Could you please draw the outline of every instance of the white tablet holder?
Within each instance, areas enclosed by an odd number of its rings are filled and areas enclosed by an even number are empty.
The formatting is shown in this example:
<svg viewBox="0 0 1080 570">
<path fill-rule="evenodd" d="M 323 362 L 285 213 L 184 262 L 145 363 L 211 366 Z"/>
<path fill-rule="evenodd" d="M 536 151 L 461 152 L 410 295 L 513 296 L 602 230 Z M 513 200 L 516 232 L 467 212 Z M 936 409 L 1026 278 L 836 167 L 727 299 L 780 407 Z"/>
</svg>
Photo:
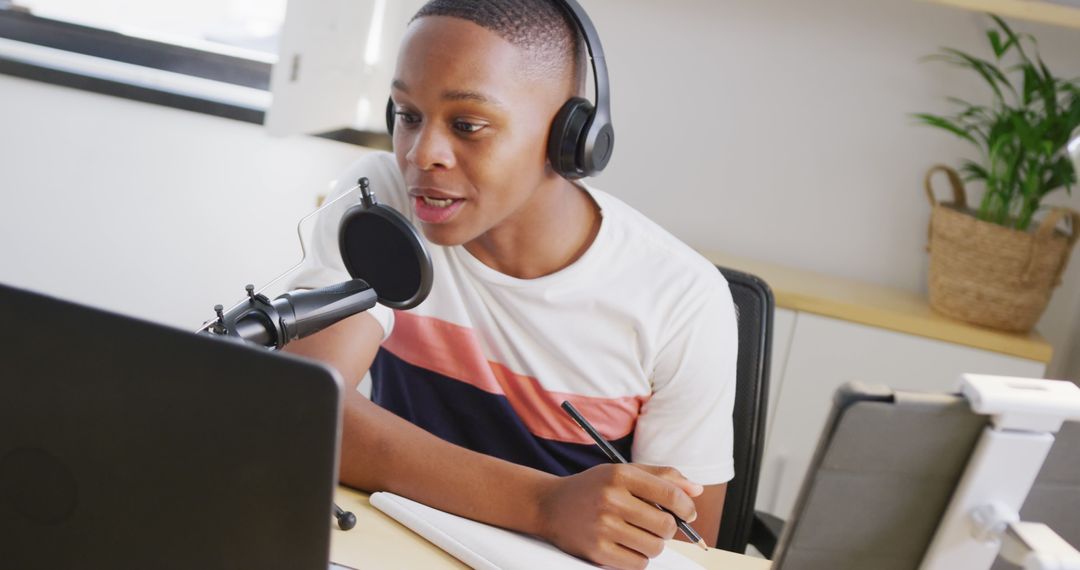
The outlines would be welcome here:
<svg viewBox="0 0 1080 570">
<path fill-rule="evenodd" d="M 1045 524 L 1020 521 L 1018 514 L 1054 442 L 1054 436 L 1065 421 L 1080 421 L 1080 388 L 1072 382 L 966 374 L 961 377 L 961 392 L 976 413 L 990 416 L 990 422 L 981 435 L 921 565 L 919 570 L 988 570 L 998 556 L 1027 570 L 1080 570 L 1080 553 Z"/>
</svg>

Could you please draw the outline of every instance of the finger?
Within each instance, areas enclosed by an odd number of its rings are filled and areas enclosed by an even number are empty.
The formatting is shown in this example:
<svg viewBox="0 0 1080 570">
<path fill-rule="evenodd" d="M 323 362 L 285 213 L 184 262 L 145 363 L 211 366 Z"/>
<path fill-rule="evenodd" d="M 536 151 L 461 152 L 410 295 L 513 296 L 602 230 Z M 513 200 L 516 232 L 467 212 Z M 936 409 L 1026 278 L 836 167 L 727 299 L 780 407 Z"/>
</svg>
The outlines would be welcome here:
<svg viewBox="0 0 1080 570">
<path fill-rule="evenodd" d="M 632 494 L 645 502 L 658 504 L 672 512 L 687 522 L 693 521 L 696 517 L 696 507 L 690 496 L 674 483 L 651 474 L 643 470 L 637 469 L 638 474 L 626 477 L 625 487 Z"/>
<path fill-rule="evenodd" d="M 618 505 L 618 513 L 626 522 L 655 536 L 665 540 L 673 538 L 677 530 L 675 519 L 669 514 L 656 508 L 653 504 L 643 501 L 629 494 L 624 504 Z"/>
<path fill-rule="evenodd" d="M 665 466 L 659 466 L 639 464 L 634 465 L 656 476 L 671 482 L 682 488 L 685 493 L 692 497 L 702 494 L 704 490 L 703 486 L 687 478 L 679 471 L 673 467 Z"/>
<path fill-rule="evenodd" d="M 647 558 L 655 558 L 661 554 L 665 546 L 664 539 L 624 521 L 620 521 L 611 528 L 610 535 L 616 543 Z"/>
<path fill-rule="evenodd" d="M 629 549 L 619 544 L 609 542 L 606 546 L 602 548 L 600 554 L 592 561 L 606 568 L 614 568 L 622 570 L 645 570 L 649 563 L 649 559 L 635 550 Z"/>
</svg>

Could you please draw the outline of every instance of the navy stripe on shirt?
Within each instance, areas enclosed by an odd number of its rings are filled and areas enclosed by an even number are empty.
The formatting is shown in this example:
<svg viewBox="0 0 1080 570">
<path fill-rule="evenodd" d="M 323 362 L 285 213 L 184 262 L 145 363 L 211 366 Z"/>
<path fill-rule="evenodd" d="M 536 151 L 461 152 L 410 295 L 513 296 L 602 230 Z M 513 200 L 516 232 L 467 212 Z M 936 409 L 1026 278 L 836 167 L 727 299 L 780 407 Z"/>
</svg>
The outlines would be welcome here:
<svg viewBox="0 0 1080 570">
<path fill-rule="evenodd" d="M 487 392 L 471 385 L 404 361 L 384 348 L 380 348 L 370 369 L 372 384 L 371 398 L 375 403 L 446 441 L 483 453 L 560 476 L 573 474 L 608 461 L 597 446 L 556 441 L 536 436 L 530 432 L 504 396 Z M 632 433 L 610 443 L 631 462 Z"/>
</svg>

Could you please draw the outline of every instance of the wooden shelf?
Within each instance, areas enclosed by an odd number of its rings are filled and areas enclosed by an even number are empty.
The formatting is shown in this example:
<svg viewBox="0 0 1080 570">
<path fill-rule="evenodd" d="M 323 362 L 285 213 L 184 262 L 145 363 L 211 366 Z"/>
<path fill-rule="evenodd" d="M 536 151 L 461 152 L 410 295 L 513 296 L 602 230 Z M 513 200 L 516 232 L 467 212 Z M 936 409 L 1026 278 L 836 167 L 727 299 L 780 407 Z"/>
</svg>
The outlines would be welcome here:
<svg viewBox="0 0 1080 570">
<path fill-rule="evenodd" d="M 949 318 L 933 311 L 925 297 L 914 293 L 738 257 L 719 252 L 701 252 L 704 256 L 715 264 L 743 271 L 758 276 L 768 283 L 773 292 L 777 307 L 819 315 L 1009 355 L 1045 363 L 1050 361 L 1053 353 L 1052 346 L 1034 330 L 1028 334 L 1014 334 L 981 327 Z"/>
<path fill-rule="evenodd" d="M 1009 17 L 1080 29 L 1080 7 L 1038 0 L 920 0 L 923 1 L 950 6 L 973 11 L 990 13 L 1004 17 Z"/>
</svg>

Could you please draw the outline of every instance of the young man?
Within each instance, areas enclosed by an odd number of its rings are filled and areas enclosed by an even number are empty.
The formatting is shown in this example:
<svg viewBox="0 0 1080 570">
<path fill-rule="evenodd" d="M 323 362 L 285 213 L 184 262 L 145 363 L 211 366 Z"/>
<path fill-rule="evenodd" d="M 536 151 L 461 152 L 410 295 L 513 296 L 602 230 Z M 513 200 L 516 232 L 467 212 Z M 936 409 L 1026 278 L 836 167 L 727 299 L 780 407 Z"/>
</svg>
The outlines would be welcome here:
<svg viewBox="0 0 1080 570">
<path fill-rule="evenodd" d="M 642 568 L 676 532 L 673 519 L 653 506 L 658 503 L 691 522 L 710 545 L 715 543 L 727 480 L 732 478 L 731 423 L 737 343 L 734 309 L 725 280 L 707 261 L 613 196 L 558 176 L 547 161 L 547 140 L 552 121 L 563 103 L 582 92 L 588 64 L 580 64 L 578 30 L 556 2 L 549 0 L 432 0 L 411 21 L 399 53 L 391 92 L 397 118 L 393 132 L 394 153 L 369 153 L 341 179 L 340 192 L 365 175 L 379 199 L 409 216 L 427 238 L 434 265 L 434 285 L 428 300 L 412 311 L 392 312 L 379 307 L 289 346 L 292 351 L 326 361 L 340 370 L 347 383 L 341 473 L 342 482 L 366 490 L 388 490 L 453 513 L 546 538 L 565 551 L 614 568 Z M 296 287 L 315 287 L 347 279 L 336 247 L 337 220 L 348 204 L 323 216 L 315 268 L 295 281 Z M 568 399 L 636 465 L 612 466 L 558 406 Z M 374 404 L 354 389 L 370 368 Z"/>
</svg>

